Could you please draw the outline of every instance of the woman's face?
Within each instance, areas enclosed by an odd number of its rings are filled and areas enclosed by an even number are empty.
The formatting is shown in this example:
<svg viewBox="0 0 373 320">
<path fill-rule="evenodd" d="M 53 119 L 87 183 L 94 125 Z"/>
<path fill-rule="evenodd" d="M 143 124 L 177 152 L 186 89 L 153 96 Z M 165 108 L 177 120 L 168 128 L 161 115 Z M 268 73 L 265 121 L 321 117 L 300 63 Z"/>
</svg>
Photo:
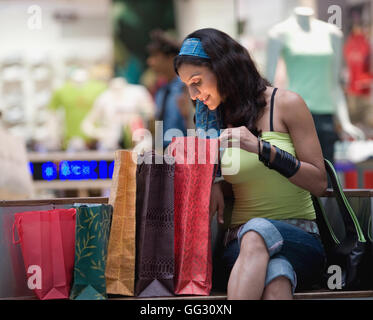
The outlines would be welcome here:
<svg viewBox="0 0 373 320">
<path fill-rule="evenodd" d="M 179 68 L 178 71 L 181 81 L 185 83 L 188 89 L 190 96 L 193 101 L 197 99 L 201 101 L 211 110 L 216 109 L 222 101 L 222 99 L 218 91 L 217 86 L 217 79 L 214 73 L 208 68 L 204 66 L 197 66 L 190 64 L 183 63 Z"/>
</svg>

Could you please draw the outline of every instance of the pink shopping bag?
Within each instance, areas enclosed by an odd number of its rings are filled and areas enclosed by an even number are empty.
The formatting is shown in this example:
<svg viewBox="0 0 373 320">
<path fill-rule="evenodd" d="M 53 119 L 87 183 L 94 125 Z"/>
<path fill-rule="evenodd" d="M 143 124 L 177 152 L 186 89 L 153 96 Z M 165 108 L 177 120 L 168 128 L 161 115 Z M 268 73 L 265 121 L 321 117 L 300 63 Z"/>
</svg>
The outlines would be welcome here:
<svg viewBox="0 0 373 320">
<path fill-rule="evenodd" d="M 18 213 L 15 214 L 15 221 L 13 225 L 13 243 L 16 244 L 20 243 L 25 267 L 28 279 L 27 278 L 28 287 L 35 292 L 36 296 L 41 300 L 52 299 L 65 299 L 69 298 L 73 272 L 75 252 L 75 222 L 76 209 L 59 209 L 44 211 L 34 211 Z M 18 229 L 19 240 L 15 240 L 15 230 Z"/>
</svg>

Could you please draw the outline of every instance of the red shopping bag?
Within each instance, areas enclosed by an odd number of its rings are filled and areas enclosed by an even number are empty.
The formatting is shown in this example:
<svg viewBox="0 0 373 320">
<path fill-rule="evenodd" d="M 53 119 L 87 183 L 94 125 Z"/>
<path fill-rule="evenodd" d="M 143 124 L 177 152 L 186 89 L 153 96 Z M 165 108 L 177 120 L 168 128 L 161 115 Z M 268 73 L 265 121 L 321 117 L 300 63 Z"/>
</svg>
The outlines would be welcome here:
<svg viewBox="0 0 373 320">
<path fill-rule="evenodd" d="M 25 267 L 28 279 L 27 282 L 29 288 L 34 291 L 38 298 L 42 300 L 51 299 L 65 299 L 69 298 L 74 265 L 75 251 L 75 219 L 76 209 L 58 209 L 46 211 L 34 211 L 18 213 L 15 214 L 15 221 L 13 225 L 13 243 L 17 244 L 20 243 Z M 19 240 L 15 241 L 15 229 L 18 229 Z"/>
<path fill-rule="evenodd" d="M 202 139 L 195 137 L 178 137 L 174 138 L 169 148 L 170 153 L 175 159 L 174 196 L 174 227 L 175 236 L 174 240 L 175 252 L 175 294 L 209 295 L 212 284 L 212 265 L 209 208 L 210 196 L 216 159 L 218 152 L 218 139 Z"/>
</svg>

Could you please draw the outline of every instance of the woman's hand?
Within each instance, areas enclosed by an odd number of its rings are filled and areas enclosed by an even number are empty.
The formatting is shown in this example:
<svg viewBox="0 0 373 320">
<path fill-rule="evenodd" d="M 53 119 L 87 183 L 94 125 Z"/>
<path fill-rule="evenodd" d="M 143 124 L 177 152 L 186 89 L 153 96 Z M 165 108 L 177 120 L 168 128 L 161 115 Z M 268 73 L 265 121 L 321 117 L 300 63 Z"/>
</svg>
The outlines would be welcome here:
<svg viewBox="0 0 373 320">
<path fill-rule="evenodd" d="M 217 211 L 218 213 L 218 222 L 221 224 L 225 223 L 224 222 L 224 197 L 220 183 L 214 183 L 212 186 L 211 190 L 210 201 L 210 222 L 214 216 Z"/>
<path fill-rule="evenodd" d="M 228 148 L 235 147 L 240 148 L 249 152 L 258 153 L 258 141 L 257 137 L 250 132 L 245 126 L 234 128 L 228 128 L 223 131 L 219 138 L 220 143 L 222 148 Z"/>
</svg>

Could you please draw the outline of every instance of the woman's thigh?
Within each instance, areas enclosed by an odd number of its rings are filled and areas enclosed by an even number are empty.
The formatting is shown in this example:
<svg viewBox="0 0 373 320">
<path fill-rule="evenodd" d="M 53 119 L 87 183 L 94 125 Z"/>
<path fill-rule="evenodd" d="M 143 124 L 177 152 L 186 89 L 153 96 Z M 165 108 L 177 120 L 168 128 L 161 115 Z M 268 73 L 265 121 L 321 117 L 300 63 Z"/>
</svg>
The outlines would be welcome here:
<svg viewBox="0 0 373 320">
<path fill-rule="evenodd" d="M 298 287 L 309 286 L 320 281 L 324 270 L 325 262 L 325 253 L 320 240 L 315 236 L 297 227 L 284 222 L 273 220 L 269 220 L 276 228 L 280 233 L 283 238 L 283 243 L 279 252 L 272 257 L 280 256 L 287 259 L 292 266 L 297 276 L 298 283 Z"/>
<path fill-rule="evenodd" d="M 325 261 L 325 256 L 321 242 L 317 237 L 310 234 L 295 226 L 281 221 L 265 219 L 270 222 L 279 232 L 282 238 L 282 243 L 269 259 L 274 259 L 280 257 L 289 261 L 296 274 L 297 278 L 298 287 L 306 287 L 316 283 L 321 279 Z M 230 271 L 234 264 L 239 254 L 239 242 L 237 239 L 230 242 L 225 249 L 223 256 L 223 260 L 226 268 L 226 272 L 230 273 Z M 255 230 L 265 237 L 268 231 L 264 230 Z"/>
</svg>

